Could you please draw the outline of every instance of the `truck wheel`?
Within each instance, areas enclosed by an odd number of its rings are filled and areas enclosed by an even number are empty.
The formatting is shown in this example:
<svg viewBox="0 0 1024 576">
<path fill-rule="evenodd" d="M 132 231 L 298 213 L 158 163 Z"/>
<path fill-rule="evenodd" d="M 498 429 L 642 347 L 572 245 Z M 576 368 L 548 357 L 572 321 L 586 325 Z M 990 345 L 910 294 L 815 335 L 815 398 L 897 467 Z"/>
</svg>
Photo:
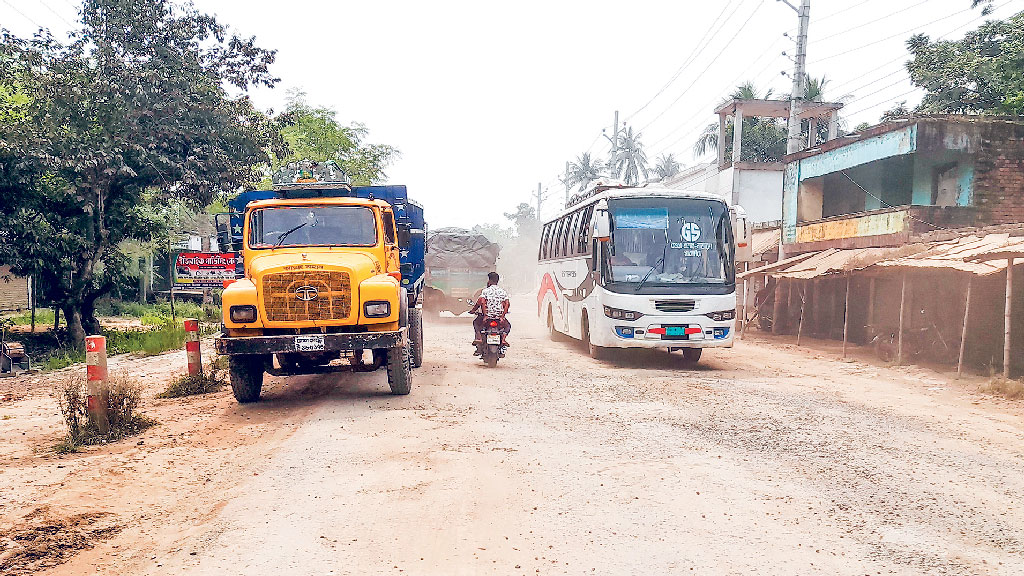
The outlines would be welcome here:
<svg viewBox="0 0 1024 576">
<path fill-rule="evenodd" d="M 411 349 L 412 365 L 415 368 L 421 367 L 423 360 L 423 317 L 421 309 L 413 308 L 409 308 L 409 334 Z"/>
<path fill-rule="evenodd" d="M 242 403 L 250 403 L 258 400 L 261 392 L 264 374 L 264 359 L 260 356 L 229 356 L 229 363 L 230 383 L 237 402 Z"/>
<path fill-rule="evenodd" d="M 682 351 L 683 358 L 685 362 L 689 363 L 694 364 L 698 363 L 701 357 L 702 353 L 702 348 L 684 348 Z"/>
<path fill-rule="evenodd" d="M 387 371 L 388 381 L 392 394 L 397 395 L 406 395 L 411 392 L 412 378 L 412 366 L 410 349 L 411 345 L 407 344 L 406 345 L 388 349 L 387 354 Z"/>
</svg>

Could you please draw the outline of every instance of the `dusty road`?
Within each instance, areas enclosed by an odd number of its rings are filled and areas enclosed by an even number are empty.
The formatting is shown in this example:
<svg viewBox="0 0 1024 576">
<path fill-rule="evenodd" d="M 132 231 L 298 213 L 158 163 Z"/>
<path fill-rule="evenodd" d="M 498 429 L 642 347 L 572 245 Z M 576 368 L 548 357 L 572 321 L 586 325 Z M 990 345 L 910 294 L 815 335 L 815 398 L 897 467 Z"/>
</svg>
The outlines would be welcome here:
<svg viewBox="0 0 1024 576">
<path fill-rule="evenodd" d="M 54 439 L 52 405 L 38 388 L 0 407 L 17 416 L 0 424 L 9 431 L 0 461 L 4 524 L 27 526 L 40 516 L 101 527 L 78 530 L 93 541 L 49 574 L 728 574 L 1024 574 L 1024 406 L 975 394 L 972 383 L 954 382 L 929 370 L 879 367 L 777 343 L 747 341 L 731 351 L 709 351 L 696 371 L 667 355 L 631 353 L 610 363 L 591 360 L 570 342 L 552 342 L 530 316 L 526 300 L 519 303 L 513 349 L 497 370 L 485 369 L 469 355 L 467 327 L 454 321 L 428 325 L 427 359 L 408 397 L 389 397 L 383 372 L 269 379 L 263 403 L 240 408 L 227 392 L 181 401 L 155 401 L 149 410 L 162 424 L 136 439 L 62 458 L 27 450 L 23 438 Z M 161 375 L 180 369 L 184 359 L 174 355 L 124 362 L 156 387 Z"/>
</svg>

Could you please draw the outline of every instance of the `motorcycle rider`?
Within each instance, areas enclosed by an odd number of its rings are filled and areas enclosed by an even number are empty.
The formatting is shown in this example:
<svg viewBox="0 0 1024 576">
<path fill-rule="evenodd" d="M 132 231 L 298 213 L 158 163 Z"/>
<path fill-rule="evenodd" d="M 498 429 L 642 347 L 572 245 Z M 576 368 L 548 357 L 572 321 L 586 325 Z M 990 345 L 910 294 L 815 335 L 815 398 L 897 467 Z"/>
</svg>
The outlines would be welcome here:
<svg viewBox="0 0 1024 576">
<path fill-rule="evenodd" d="M 469 312 L 477 315 L 473 322 L 474 330 L 474 338 L 473 345 L 477 348 L 475 355 L 480 355 L 481 334 L 486 319 L 498 319 L 501 323 L 501 347 L 502 355 L 508 346 L 507 337 L 511 327 L 507 315 L 510 305 L 510 300 L 507 292 L 498 285 L 500 277 L 496 272 L 489 272 L 488 277 L 488 283 Z"/>
</svg>

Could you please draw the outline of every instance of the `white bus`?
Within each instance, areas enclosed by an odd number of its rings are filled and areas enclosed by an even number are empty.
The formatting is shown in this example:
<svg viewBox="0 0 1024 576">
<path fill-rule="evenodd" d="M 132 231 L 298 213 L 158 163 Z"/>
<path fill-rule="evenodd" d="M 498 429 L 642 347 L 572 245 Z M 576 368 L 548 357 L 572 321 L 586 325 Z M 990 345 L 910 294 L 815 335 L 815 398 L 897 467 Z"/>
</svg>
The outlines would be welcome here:
<svg viewBox="0 0 1024 576">
<path fill-rule="evenodd" d="M 703 348 L 733 346 L 736 312 L 736 240 L 744 253 L 749 251 L 749 227 L 742 209 L 729 207 L 721 198 L 703 193 L 645 187 L 635 188 L 601 183 L 571 199 L 568 208 L 543 226 L 539 250 L 538 315 L 555 337 L 557 332 L 585 342 L 592 357 L 601 357 L 610 348 L 653 348 L 681 351 L 686 361 L 698 362 Z"/>
</svg>

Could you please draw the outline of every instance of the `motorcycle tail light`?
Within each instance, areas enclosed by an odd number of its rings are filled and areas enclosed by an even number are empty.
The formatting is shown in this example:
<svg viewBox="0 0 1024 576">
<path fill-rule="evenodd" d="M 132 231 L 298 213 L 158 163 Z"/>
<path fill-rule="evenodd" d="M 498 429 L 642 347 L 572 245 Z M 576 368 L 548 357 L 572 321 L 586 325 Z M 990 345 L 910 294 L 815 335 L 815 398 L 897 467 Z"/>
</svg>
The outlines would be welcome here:
<svg viewBox="0 0 1024 576">
<path fill-rule="evenodd" d="M 497 327 L 498 325 L 499 324 L 495 321 L 493 319 L 490 323 L 490 326 L 493 327 Z"/>
</svg>

